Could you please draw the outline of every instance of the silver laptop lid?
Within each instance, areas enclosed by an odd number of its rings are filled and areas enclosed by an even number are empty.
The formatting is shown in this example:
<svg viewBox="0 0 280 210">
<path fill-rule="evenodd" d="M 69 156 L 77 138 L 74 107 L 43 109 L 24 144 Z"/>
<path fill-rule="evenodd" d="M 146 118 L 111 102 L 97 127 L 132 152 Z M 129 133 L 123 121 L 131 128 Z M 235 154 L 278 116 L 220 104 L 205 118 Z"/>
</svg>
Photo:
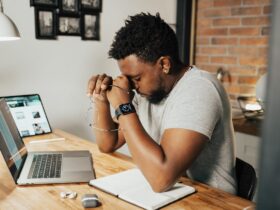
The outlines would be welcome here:
<svg viewBox="0 0 280 210">
<path fill-rule="evenodd" d="M 27 155 L 27 151 L 23 141 L 18 131 L 17 127 L 11 114 L 8 106 L 5 101 L 5 99 L 0 99 L 0 149 L 8 167 L 15 181 L 16 181 L 25 162 Z"/>
</svg>

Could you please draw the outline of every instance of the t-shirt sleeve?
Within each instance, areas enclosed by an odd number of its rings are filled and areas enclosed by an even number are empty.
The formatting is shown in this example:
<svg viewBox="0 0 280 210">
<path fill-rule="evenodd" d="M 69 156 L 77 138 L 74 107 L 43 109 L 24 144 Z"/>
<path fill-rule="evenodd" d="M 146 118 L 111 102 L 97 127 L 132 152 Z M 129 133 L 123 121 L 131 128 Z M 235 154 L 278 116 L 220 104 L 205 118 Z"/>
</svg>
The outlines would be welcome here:
<svg viewBox="0 0 280 210">
<path fill-rule="evenodd" d="M 216 88 L 212 82 L 206 79 L 198 78 L 194 78 L 188 82 L 186 86 L 185 92 L 181 92 L 173 98 L 174 102 L 168 110 L 164 123 L 164 129 L 173 128 L 181 128 L 195 131 L 204 135 L 211 139 L 212 134 L 218 121 L 222 115 L 222 105 L 220 97 L 218 92 Z"/>
</svg>

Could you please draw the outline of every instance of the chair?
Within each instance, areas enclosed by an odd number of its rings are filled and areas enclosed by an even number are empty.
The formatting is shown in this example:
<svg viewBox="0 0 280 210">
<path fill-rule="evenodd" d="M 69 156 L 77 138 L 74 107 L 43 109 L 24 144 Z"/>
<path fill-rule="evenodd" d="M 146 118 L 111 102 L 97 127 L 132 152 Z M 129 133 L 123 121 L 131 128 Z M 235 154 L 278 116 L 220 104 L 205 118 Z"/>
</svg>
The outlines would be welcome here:
<svg viewBox="0 0 280 210">
<path fill-rule="evenodd" d="M 250 164 L 238 158 L 236 158 L 236 164 L 235 171 L 236 169 L 237 187 L 237 195 L 243 198 L 250 200 L 252 200 L 256 188 L 257 180 L 255 170 Z"/>
</svg>

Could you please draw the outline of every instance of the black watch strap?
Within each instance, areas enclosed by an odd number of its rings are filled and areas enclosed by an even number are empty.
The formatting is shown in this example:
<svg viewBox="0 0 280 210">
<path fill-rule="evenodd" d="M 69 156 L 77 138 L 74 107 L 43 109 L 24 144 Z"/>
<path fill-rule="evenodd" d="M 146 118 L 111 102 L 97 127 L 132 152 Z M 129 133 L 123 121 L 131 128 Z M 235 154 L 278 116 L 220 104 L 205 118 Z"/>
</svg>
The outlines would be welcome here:
<svg viewBox="0 0 280 210">
<path fill-rule="evenodd" d="M 124 103 L 126 104 L 121 104 L 115 111 L 116 118 L 118 119 L 120 115 L 126 115 L 131 113 L 135 113 L 136 112 L 135 108 L 132 103 Z"/>
</svg>

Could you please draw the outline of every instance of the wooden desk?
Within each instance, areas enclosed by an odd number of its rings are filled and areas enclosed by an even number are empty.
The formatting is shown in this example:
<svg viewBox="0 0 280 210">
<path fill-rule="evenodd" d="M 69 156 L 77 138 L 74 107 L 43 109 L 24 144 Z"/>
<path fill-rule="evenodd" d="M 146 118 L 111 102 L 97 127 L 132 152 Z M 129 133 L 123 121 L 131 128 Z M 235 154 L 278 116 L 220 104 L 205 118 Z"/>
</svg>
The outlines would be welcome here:
<svg viewBox="0 0 280 210">
<path fill-rule="evenodd" d="M 59 210 L 64 209 L 83 209 L 80 200 L 82 195 L 88 193 L 94 193 L 99 196 L 102 206 L 93 209 L 100 210 L 122 210 L 126 209 L 133 210 L 139 208 L 108 194 L 87 185 L 87 183 L 46 185 L 16 186 L 7 168 L 1 154 L 0 163 L 0 209 L 18 209 L 22 210 L 41 209 Z M 60 130 L 55 130 L 53 134 L 28 138 L 24 140 L 29 151 L 35 150 L 36 151 L 49 150 L 53 151 L 58 150 L 90 150 L 93 156 L 95 170 L 97 177 L 101 177 L 112 174 L 135 167 L 131 159 L 124 155 L 116 153 L 111 155 L 100 153 L 96 145 L 90 142 L 73 135 Z M 184 198 L 167 206 L 162 209 L 171 210 L 219 210 L 223 209 L 228 210 L 242 209 L 255 204 L 249 201 L 213 188 L 197 182 L 192 181 L 186 178 L 181 178 L 182 183 L 196 187 L 197 193 Z M 61 141 L 37 144 L 28 144 L 29 140 L 51 138 L 57 137 L 65 137 L 67 141 Z M 79 194 L 75 200 L 69 199 L 61 199 L 59 193 L 63 191 L 75 191 Z"/>
</svg>

